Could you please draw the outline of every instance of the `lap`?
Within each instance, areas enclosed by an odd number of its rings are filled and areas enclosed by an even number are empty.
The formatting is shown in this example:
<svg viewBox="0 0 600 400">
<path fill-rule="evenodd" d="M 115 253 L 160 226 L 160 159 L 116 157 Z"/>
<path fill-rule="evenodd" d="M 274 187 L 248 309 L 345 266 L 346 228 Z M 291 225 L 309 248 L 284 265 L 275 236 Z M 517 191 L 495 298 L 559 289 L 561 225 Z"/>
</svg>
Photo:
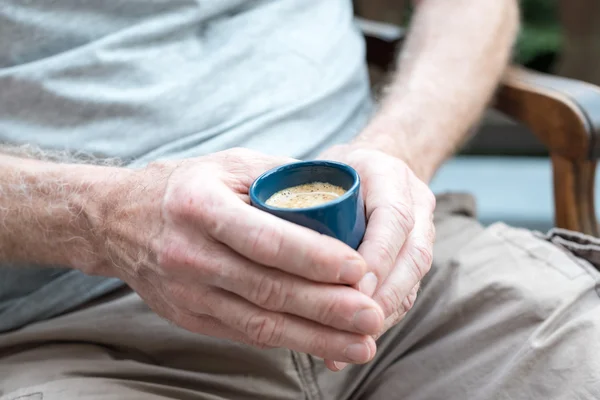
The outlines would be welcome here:
<svg viewBox="0 0 600 400">
<path fill-rule="evenodd" d="M 588 262 L 531 232 L 498 224 L 484 229 L 468 216 L 446 214 L 439 216 L 436 225 L 439 235 L 434 255 L 434 264 L 412 309 L 404 320 L 378 342 L 378 360 L 365 368 L 353 367 L 342 380 L 343 396 L 348 399 L 378 399 L 397 398 L 408 399 L 600 399 L 600 299 L 598 293 L 600 273 Z"/>
<path fill-rule="evenodd" d="M 438 236 L 432 269 L 412 310 L 403 321 L 378 341 L 379 350 L 376 360 L 364 366 L 350 366 L 340 373 L 327 372 L 321 360 L 282 349 L 262 350 L 185 332 L 156 317 L 134 293 L 123 291 L 63 316 L 29 326 L 19 331 L 0 336 L 0 400 L 70 399 L 243 399 L 247 398 L 278 399 L 465 399 L 600 398 L 598 379 L 600 372 L 600 301 L 597 293 L 598 273 L 589 263 L 527 231 L 510 228 L 501 224 L 484 229 L 470 215 L 469 204 L 452 198 L 440 199 L 436 221 Z"/>
<path fill-rule="evenodd" d="M 69 314 L 31 325 L 18 331 L 0 336 L 0 400 L 33 400 L 38 393 L 43 395 L 43 400 L 59 400 L 184 399 L 219 400 L 224 399 L 295 399 L 304 390 L 290 351 L 285 349 L 259 350 L 243 345 L 187 332 L 161 319 L 148 309 L 138 295 L 126 288 Z"/>
</svg>

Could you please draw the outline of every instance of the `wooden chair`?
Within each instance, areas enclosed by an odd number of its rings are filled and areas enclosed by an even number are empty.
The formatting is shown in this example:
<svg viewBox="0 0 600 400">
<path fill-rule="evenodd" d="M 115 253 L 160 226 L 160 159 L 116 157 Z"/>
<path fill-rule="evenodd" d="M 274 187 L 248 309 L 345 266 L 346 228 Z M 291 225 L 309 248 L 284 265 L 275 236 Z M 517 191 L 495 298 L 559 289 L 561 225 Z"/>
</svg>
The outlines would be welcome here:
<svg viewBox="0 0 600 400">
<path fill-rule="evenodd" d="M 508 68 L 496 95 L 493 107 L 510 117 L 526 125 L 541 141 L 548 149 L 552 161 L 554 190 L 555 223 L 557 227 L 580 232 L 598 237 L 599 232 L 594 203 L 594 194 L 596 161 L 600 156 L 600 88 L 593 85 L 573 80 L 535 72 L 516 66 L 512 66 Z M 376 23 L 369 23 L 363 24 L 367 45 L 367 60 L 369 64 L 386 70 L 394 64 L 398 50 L 402 40 L 402 31 Z"/>
</svg>

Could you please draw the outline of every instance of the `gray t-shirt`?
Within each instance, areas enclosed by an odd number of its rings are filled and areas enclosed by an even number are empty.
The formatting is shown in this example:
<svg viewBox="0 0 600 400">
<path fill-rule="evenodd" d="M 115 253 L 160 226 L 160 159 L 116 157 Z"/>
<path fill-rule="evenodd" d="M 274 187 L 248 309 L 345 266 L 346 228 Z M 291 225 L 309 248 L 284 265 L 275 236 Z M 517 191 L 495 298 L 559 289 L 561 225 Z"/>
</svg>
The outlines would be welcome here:
<svg viewBox="0 0 600 400">
<path fill-rule="evenodd" d="M 65 149 L 81 151 L 100 157 L 118 157 L 131 166 L 142 166 L 153 160 L 197 156 L 237 146 L 247 147 L 271 154 L 308 158 L 331 144 L 348 141 L 363 127 L 372 109 L 364 58 L 364 43 L 354 23 L 351 0 L 68 0 L 38 1 L 4 0 L 0 10 L 0 141 L 13 144 L 32 143 L 47 149 Z M 60 268 L 14 267 L 3 264 L 0 268 L 0 331 L 14 329 L 37 320 L 54 316 L 122 285 L 118 280 L 87 276 L 79 272 Z"/>
</svg>

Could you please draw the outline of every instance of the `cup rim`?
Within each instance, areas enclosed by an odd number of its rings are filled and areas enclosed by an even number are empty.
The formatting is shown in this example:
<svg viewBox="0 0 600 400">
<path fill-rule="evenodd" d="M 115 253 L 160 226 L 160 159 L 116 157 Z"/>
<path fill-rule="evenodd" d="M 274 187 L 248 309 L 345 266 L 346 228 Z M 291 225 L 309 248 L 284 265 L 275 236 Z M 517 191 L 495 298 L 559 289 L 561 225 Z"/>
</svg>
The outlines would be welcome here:
<svg viewBox="0 0 600 400">
<path fill-rule="evenodd" d="M 267 210 L 272 211 L 291 213 L 302 213 L 308 211 L 322 210 L 335 206 L 344 201 L 355 193 L 358 189 L 360 185 L 360 177 L 357 171 L 349 165 L 339 162 L 327 160 L 316 160 L 314 161 L 301 161 L 285 164 L 271 169 L 265 172 L 255 179 L 249 189 L 249 196 L 252 203 L 257 204 L 261 207 Z M 267 205 L 266 203 L 258 199 L 256 195 L 256 189 L 258 184 L 264 179 L 279 172 L 306 166 L 321 166 L 338 168 L 344 170 L 352 176 L 353 180 L 352 186 L 342 195 L 335 199 L 317 206 L 302 208 L 284 208 Z"/>
</svg>

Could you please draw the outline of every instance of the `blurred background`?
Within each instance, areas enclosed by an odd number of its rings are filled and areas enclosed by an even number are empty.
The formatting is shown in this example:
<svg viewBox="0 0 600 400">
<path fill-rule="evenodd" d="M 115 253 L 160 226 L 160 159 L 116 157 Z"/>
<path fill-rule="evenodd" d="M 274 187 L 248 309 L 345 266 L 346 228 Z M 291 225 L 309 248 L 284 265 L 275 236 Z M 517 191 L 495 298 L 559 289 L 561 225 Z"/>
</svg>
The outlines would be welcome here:
<svg viewBox="0 0 600 400">
<path fill-rule="evenodd" d="M 443 167 L 432 182 L 432 189 L 437 193 L 450 191 L 469 192 L 475 196 L 478 204 L 478 217 L 485 224 L 501 221 L 514 225 L 545 231 L 552 227 L 554 220 L 552 174 L 550 161 L 544 148 L 527 128 L 516 123 L 494 111 L 490 111 L 486 115 L 475 136 L 458 155 Z M 577 79 L 600 85 L 600 0 L 521 0 L 522 28 L 514 54 L 515 62 L 538 71 Z M 402 12 L 397 6 L 399 0 L 354 0 L 357 16 L 407 28 L 411 12 Z M 600 184 L 596 183 L 596 204 L 600 198 Z"/>
</svg>

